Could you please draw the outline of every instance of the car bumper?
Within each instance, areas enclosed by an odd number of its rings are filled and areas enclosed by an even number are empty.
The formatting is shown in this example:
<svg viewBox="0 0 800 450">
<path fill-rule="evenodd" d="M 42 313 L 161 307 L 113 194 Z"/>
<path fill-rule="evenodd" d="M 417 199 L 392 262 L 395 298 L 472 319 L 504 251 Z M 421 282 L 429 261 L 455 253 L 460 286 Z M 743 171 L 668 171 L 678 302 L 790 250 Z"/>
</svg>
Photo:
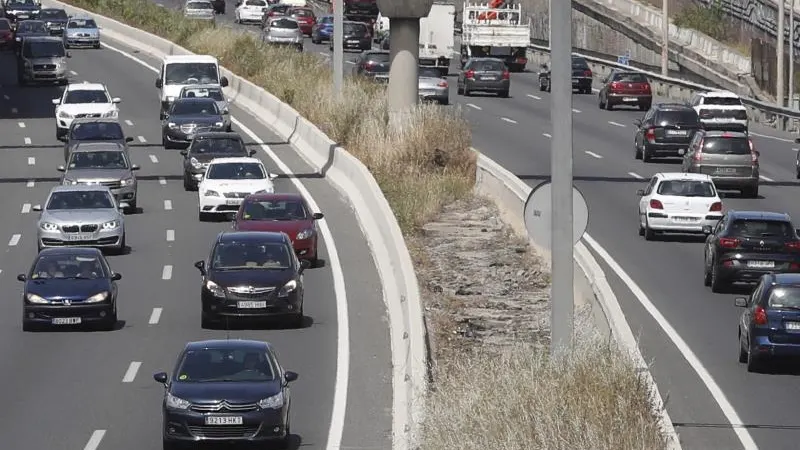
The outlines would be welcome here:
<svg viewBox="0 0 800 450">
<path fill-rule="evenodd" d="M 770 341 L 769 336 L 755 336 L 751 348 L 758 356 L 779 357 L 800 357 L 800 344 L 784 343 L 777 343 Z"/>
<path fill-rule="evenodd" d="M 24 320 L 32 324 L 62 326 L 77 325 L 89 323 L 94 323 L 107 321 L 113 315 L 114 305 L 107 301 L 102 303 L 93 304 L 64 306 L 60 305 L 38 305 L 24 304 L 23 311 Z M 57 323 L 65 319 L 73 319 L 71 323 Z M 73 323 L 76 318 L 80 319 L 80 323 Z"/>
<path fill-rule="evenodd" d="M 69 118 L 57 117 L 57 127 L 63 130 L 68 130 L 75 118 Z M 101 118 L 104 116 L 101 114 L 94 114 L 90 115 L 86 115 L 85 118 Z M 111 116 L 110 118 L 116 118 L 119 116 L 115 117 Z"/>
<path fill-rule="evenodd" d="M 652 104 L 652 95 L 628 94 L 608 94 L 608 98 L 607 101 L 612 104 L 625 105 L 635 105 Z"/>
<path fill-rule="evenodd" d="M 240 299 L 235 297 L 224 299 L 212 295 L 204 288 L 201 295 L 203 314 L 207 317 L 219 319 L 224 318 L 245 320 L 250 319 L 261 319 L 273 317 L 294 316 L 302 310 L 302 299 L 296 290 L 285 297 L 278 297 L 274 294 L 267 298 L 244 298 Z M 239 300 L 254 302 L 264 302 L 265 306 L 259 308 L 239 307 Z"/>
<path fill-rule="evenodd" d="M 240 12 L 240 21 L 247 22 L 262 22 L 265 13 L 245 12 Z"/>
<path fill-rule="evenodd" d="M 643 144 L 647 147 L 647 151 L 650 155 L 659 157 L 666 156 L 681 156 L 678 151 L 682 150 L 686 151 L 688 149 L 690 140 L 688 138 L 686 142 L 671 142 L 667 143 L 661 142 L 646 142 Z"/>
<path fill-rule="evenodd" d="M 68 77 L 66 69 L 59 69 L 61 70 L 47 71 L 35 71 L 29 70 L 23 71 L 23 79 L 36 82 L 37 81 L 66 81 Z"/>
<path fill-rule="evenodd" d="M 736 189 L 747 188 L 758 185 L 759 179 L 758 175 L 754 176 L 744 177 L 724 177 L 712 176 L 712 179 L 715 185 L 718 189 Z"/>
<path fill-rule="evenodd" d="M 800 273 L 800 269 L 791 269 L 791 263 L 800 266 L 799 261 L 788 262 L 777 259 L 775 267 L 763 268 L 758 268 L 748 267 L 745 261 L 741 261 L 736 259 L 729 259 L 718 263 L 718 276 L 723 279 L 729 282 L 756 282 L 764 275 L 770 273 Z M 764 255 L 764 260 L 775 260 L 776 258 Z"/>
<path fill-rule="evenodd" d="M 317 258 L 317 241 L 315 237 L 310 239 L 298 240 L 293 241 L 293 247 L 298 258 L 302 260 L 312 260 Z"/>
<path fill-rule="evenodd" d="M 303 34 L 308 35 L 312 33 L 313 28 L 313 24 L 307 23 L 309 24 L 304 23 L 300 22 L 302 23 L 299 23 L 299 28 Z"/>
<path fill-rule="evenodd" d="M 723 216 L 720 214 L 709 214 L 705 215 L 693 214 L 667 214 L 652 212 L 648 212 L 647 217 L 647 221 L 648 227 L 655 231 L 662 231 L 684 233 L 703 233 L 703 226 L 715 226 Z"/>
<path fill-rule="evenodd" d="M 445 103 L 449 101 L 449 91 L 441 90 L 437 90 L 427 91 L 419 90 L 419 99 L 427 101 L 433 101 L 441 103 Z"/>
<path fill-rule="evenodd" d="M 199 196 L 199 208 L 201 213 L 218 214 L 228 214 L 237 212 L 244 199 L 242 198 L 231 198 L 221 197 Z"/>
<path fill-rule="evenodd" d="M 224 131 L 225 129 L 224 120 L 222 127 L 210 127 L 196 128 L 192 133 L 185 133 L 178 128 L 168 128 L 164 130 L 163 135 L 164 138 L 167 142 L 178 145 L 189 145 L 196 134 L 204 132 L 211 132 Z"/>
<path fill-rule="evenodd" d="M 64 40 L 65 44 L 73 47 L 94 46 L 99 45 L 100 41 L 100 37 L 77 37 L 67 36 Z"/>
<path fill-rule="evenodd" d="M 507 91 L 510 87 L 510 80 L 467 80 L 466 83 L 467 88 L 471 91 L 477 91 L 498 92 Z"/>
<path fill-rule="evenodd" d="M 332 36 L 332 32 L 328 31 L 317 31 L 316 34 L 316 38 L 322 40 L 331 40 Z"/>
<path fill-rule="evenodd" d="M 40 247 L 54 247 L 75 246 L 105 248 L 117 248 L 121 245 L 124 232 L 122 226 L 112 230 L 99 230 L 92 233 L 65 233 L 58 231 L 51 232 L 40 230 L 38 237 Z"/>
<path fill-rule="evenodd" d="M 744 120 L 729 120 L 723 121 L 711 120 L 707 120 L 701 119 L 700 121 L 704 129 L 709 130 L 732 131 L 746 131 L 748 128 L 748 121 Z"/>
<path fill-rule="evenodd" d="M 593 81 L 592 77 L 572 77 L 572 89 L 591 89 Z"/>
<path fill-rule="evenodd" d="M 186 410 L 163 409 L 163 437 L 165 441 L 202 442 L 229 441 L 252 442 L 277 441 L 286 437 L 288 412 L 285 407 L 280 410 L 260 410 L 235 413 L 212 414 L 216 416 L 234 416 L 242 418 L 242 425 L 205 425 L 205 418 L 210 414 Z"/>
</svg>

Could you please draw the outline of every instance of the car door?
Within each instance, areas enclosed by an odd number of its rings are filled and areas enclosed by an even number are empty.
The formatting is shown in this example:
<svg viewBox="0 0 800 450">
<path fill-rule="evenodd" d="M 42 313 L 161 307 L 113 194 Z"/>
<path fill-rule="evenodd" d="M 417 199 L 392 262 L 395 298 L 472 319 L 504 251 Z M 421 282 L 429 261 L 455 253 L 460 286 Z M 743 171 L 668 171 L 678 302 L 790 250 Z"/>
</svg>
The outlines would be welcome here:
<svg viewBox="0 0 800 450">
<path fill-rule="evenodd" d="M 647 187 L 644 191 L 644 195 L 640 198 L 639 205 L 639 209 L 640 223 L 643 224 L 645 223 L 645 217 L 648 205 L 655 187 L 659 180 L 659 176 L 654 176 L 650 181 Z"/>
<path fill-rule="evenodd" d="M 764 293 L 765 285 L 763 278 L 758 283 L 751 295 L 747 299 L 747 304 L 740 317 L 740 330 L 744 338 L 745 343 L 749 346 L 750 342 L 750 331 L 752 320 L 753 310 L 757 304 L 759 304 L 760 300 Z"/>
<path fill-rule="evenodd" d="M 699 149 L 699 144 L 703 137 L 703 132 L 697 132 L 693 137 L 686 152 L 684 153 L 681 168 L 684 173 L 690 172 L 691 166 L 691 162 L 695 152 Z"/>
<path fill-rule="evenodd" d="M 706 267 L 713 263 L 716 251 L 716 244 L 720 234 L 725 230 L 728 220 L 728 216 L 726 213 L 713 229 L 711 234 L 706 237 L 705 246 L 705 258 Z"/>
</svg>

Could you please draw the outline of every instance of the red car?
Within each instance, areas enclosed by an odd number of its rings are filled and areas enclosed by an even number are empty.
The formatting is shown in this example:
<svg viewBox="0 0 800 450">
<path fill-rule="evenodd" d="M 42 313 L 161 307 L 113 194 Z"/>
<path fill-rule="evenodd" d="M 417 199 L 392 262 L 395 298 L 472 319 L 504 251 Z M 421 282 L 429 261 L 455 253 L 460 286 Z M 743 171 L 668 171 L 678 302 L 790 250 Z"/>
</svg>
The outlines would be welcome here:
<svg viewBox="0 0 800 450">
<path fill-rule="evenodd" d="M 299 259 L 311 261 L 313 267 L 317 267 L 318 257 L 318 230 L 315 222 L 324 217 L 322 213 L 312 213 L 306 201 L 301 195 L 293 193 L 266 193 L 248 195 L 243 201 L 235 217 L 233 228 L 237 231 L 250 231 L 283 232 L 288 235 L 292 242 Z"/>
<path fill-rule="evenodd" d="M 0 48 L 11 48 L 14 41 L 13 30 L 12 32 L 11 24 L 9 20 L 5 18 L 0 18 Z"/>
<path fill-rule="evenodd" d="M 313 27 L 316 23 L 316 18 L 311 8 L 301 7 L 299 8 L 293 8 L 288 11 L 288 15 L 297 21 L 302 33 L 305 35 L 311 36 Z"/>
</svg>

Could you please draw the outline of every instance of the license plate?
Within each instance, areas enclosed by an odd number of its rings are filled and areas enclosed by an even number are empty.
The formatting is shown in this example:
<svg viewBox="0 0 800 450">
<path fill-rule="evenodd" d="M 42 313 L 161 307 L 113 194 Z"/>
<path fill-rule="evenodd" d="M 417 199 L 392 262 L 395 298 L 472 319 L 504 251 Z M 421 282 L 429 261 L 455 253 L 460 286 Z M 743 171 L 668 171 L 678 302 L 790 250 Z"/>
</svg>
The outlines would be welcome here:
<svg viewBox="0 0 800 450">
<path fill-rule="evenodd" d="M 357 40 L 348 40 L 347 43 L 352 44 L 357 44 L 360 42 Z"/>
<path fill-rule="evenodd" d="M 68 317 L 66 318 L 53 318 L 51 322 L 55 325 L 71 325 L 80 324 L 81 322 L 81 318 L 79 317 Z"/>
<path fill-rule="evenodd" d="M 714 173 L 721 174 L 734 174 L 738 171 L 737 170 L 736 168 L 716 168 Z"/>
<path fill-rule="evenodd" d="M 577 78 L 572 78 L 572 83 L 575 84 L 579 82 L 579 79 Z"/>
<path fill-rule="evenodd" d="M 226 201 L 226 205 L 239 205 L 241 202 L 241 200 L 237 199 L 229 199 L 227 200 Z"/>
<path fill-rule="evenodd" d="M 774 268 L 776 262 L 772 261 L 748 261 L 747 263 L 747 267 L 754 268 Z"/>
<path fill-rule="evenodd" d="M 241 416 L 206 416 L 205 421 L 205 425 L 243 425 L 243 420 Z"/>
<path fill-rule="evenodd" d="M 624 97 L 623 100 L 625 102 L 634 102 L 638 100 L 637 98 L 633 97 Z"/>
<path fill-rule="evenodd" d="M 689 217 L 673 217 L 672 219 L 677 222 L 693 222 L 697 220 L 697 218 Z"/>
<path fill-rule="evenodd" d="M 69 235 L 67 236 L 67 240 L 72 242 L 77 241 L 83 241 L 90 240 L 92 239 L 92 235 L 88 234 L 75 234 L 73 235 Z"/>
<path fill-rule="evenodd" d="M 498 77 L 490 76 L 485 76 L 481 78 L 484 80 L 496 80 L 497 78 Z"/>
<path fill-rule="evenodd" d="M 30 17 L 27 15 L 18 15 L 17 18 L 20 19 L 27 19 Z"/>
<path fill-rule="evenodd" d="M 267 302 L 265 301 L 238 301 L 237 304 L 237 308 L 242 309 L 262 309 L 266 308 Z"/>
<path fill-rule="evenodd" d="M 784 327 L 788 330 L 796 331 L 800 331 L 800 322 L 786 322 Z"/>
<path fill-rule="evenodd" d="M 667 130 L 666 134 L 668 135 L 677 136 L 685 136 L 689 133 L 685 130 Z"/>
</svg>

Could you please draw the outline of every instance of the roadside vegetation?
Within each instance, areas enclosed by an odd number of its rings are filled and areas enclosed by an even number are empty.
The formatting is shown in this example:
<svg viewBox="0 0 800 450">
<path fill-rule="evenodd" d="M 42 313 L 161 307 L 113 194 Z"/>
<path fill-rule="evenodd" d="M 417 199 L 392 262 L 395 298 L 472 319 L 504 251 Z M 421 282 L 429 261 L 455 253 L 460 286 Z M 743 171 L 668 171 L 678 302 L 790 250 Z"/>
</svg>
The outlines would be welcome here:
<svg viewBox="0 0 800 450">
<path fill-rule="evenodd" d="M 215 55 L 225 67 L 257 84 L 297 110 L 366 165 L 380 184 L 407 238 L 424 238 L 423 226 L 458 199 L 471 199 L 475 178 L 475 158 L 470 149 L 472 133 L 458 108 L 421 105 L 400 131 L 389 131 L 385 88 L 363 80 L 347 77 L 341 100 L 332 96 L 330 70 L 318 56 L 265 46 L 249 34 L 187 21 L 180 14 L 145 0 L 65 0 L 69 3 L 164 37 L 196 53 Z M 649 406 L 649 393 L 630 360 L 618 350 L 592 342 L 579 345 L 574 353 L 554 361 L 536 347 L 512 346 L 499 351 L 478 348 L 452 353 L 435 361 L 437 377 L 432 387 L 429 412 L 422 431 L 423 449 L 454 449 L 589 449 L 597 450 L 660 449 L 657 421 Z"/>
</svg>

